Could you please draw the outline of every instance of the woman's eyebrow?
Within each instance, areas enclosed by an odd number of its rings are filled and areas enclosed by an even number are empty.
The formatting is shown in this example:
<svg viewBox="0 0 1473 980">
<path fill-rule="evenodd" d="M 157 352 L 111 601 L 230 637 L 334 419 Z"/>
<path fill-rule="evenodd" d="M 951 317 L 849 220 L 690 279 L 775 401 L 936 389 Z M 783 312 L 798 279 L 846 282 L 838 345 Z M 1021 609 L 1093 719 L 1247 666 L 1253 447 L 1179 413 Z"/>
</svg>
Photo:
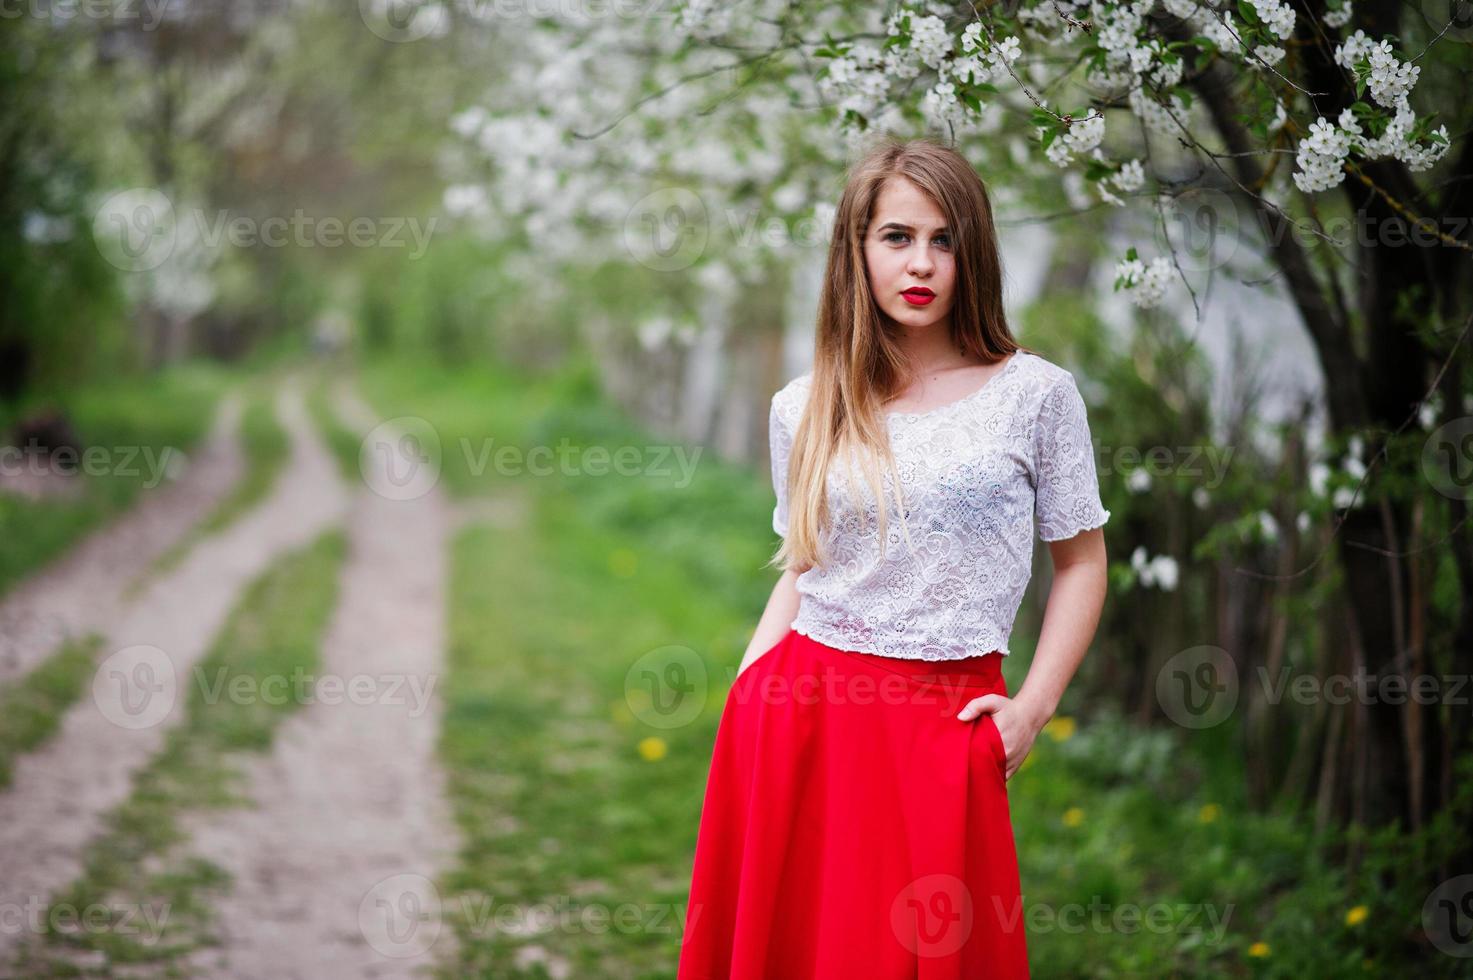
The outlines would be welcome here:
<svg viewBox="0 0 1473 980">
<path fill-rule="evenodd" d="M 915 230 L 913 227 L 898 221 L 889 221 L 877 227 L 876 231 L 882 231 L 892 228 L 904 231 L 911 232 Z M 942 226 L 936 230 L 936 233 L 946 233 L 950 230 L 945 226 Z"/>
</svg>

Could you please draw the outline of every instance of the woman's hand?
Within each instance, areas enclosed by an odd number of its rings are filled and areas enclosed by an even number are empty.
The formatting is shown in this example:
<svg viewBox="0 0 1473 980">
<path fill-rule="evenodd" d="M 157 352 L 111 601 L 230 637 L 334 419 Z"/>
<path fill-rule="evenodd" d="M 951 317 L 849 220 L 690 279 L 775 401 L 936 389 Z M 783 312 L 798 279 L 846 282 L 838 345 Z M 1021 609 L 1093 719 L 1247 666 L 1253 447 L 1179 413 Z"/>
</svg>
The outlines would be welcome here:
<svg viewBox="0 0 1473 980">
<path fill-rule="evenodd" d="M 992 693 L 972 699 L 962 708 L 957 717 L 963 721 L 973 721 L 985 713 L 991 714 L 1004 748 L 1005 761 L 1004 780 L 1008 779 L 1021 765 L 1028 755 L 1035 740 L 1045 721 L 1030 710 L 1027 704 L 1001 694 Z"/>
</svg>

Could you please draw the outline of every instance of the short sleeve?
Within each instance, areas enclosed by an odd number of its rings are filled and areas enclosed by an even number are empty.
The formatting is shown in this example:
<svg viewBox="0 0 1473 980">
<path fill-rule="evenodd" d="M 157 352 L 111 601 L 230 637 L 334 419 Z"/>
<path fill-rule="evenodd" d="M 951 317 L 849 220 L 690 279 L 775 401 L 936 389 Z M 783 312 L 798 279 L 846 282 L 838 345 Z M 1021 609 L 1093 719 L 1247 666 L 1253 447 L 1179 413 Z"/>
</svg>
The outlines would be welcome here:
<svg viewBox="0 0 1473 980">
<path fill-rule="evenodd" d="M 772 401 L 769 418 L 769 452 L 773 487 L 775 492 L 776 501 L 773 513 L 772 525 L 775 532 L 785 538 L 788 532 L 788 500 L 787 483 L 788 467 L 792 444 L 792 437 L 779 414 L 776 394 Z"/>
<path fill-rule="evenodd" d="M 1033 431 L 1035 475 L 1035 512 L 1039 537 L 1045 541 L 1063 540 L 1074 536 L 1083 530 L 1102 526 L 1111 515 L 1101 502 L 1093 447 L 1085 404 L 1072 376 L 1066 373 L 1045 396 Z"/>
</svg>

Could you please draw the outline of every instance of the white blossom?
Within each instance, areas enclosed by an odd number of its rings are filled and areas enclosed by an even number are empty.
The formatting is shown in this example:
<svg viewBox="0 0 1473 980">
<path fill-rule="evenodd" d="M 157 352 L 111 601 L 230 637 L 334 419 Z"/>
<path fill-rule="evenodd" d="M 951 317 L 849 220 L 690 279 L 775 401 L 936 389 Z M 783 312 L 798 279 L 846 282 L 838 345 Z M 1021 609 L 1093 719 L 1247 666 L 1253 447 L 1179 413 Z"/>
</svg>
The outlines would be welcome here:
<svg viewBox="0 0 1473 980">
<path fill-rule="evenodd" d="M 1441 401 L 1441 392 L 1437 391 L 1420 405 L 1418 411 L 1418 420 L 1422 428 L 1429 430 L 1434 428 L 1440 411 Z"/>
<path fill-rule="evenodd" d="M 1144 184 L 1144 173 L 1142 161 L 1138 158 L 1124 162 L 1117 173 L 1106 179 L 1105 183 L 1112 184 L 1124 193 L 1133 193 L 1139 190 Z"/>
<path fill-rule="evenodd" d="M 1331 472 L 1329 467 L 1324 462 L 1317 461 L 1310 466 L 1308 474 L 1311 492 L 1317 497 L 1323 497 L 1326 491 Z"/>
<path fill-rule="evenodd" d="M 1332 125 L 1322 116 L 1310 125 L 1310 136 L 1300 142 L 1296 155 L 1296 162 L 1300 169 L 1293 174 L 1296 185 L 1306 193 L 1327 189 L 1338 185 L 1344 178 L 1343 163 L 1350 150 L 1350 138 L 1348 134 Z"/>
<path fill-rule="evenodd" d="M 450 128 L 461 137 L 468 139 L 475 136 L 488 119 L 489 115 L 486 109 L 480 106 L 472 106 L 454 115 L 450 120 Z"/>
<path fill-rule="evenodd" d="M 670 318 L 665 316 L 654 316 L 640 323 L 636 331 L 637 336 L 642 347 L 646 350 L 651 351 L 657 349 L 668 341 L 672 334 L 674 325 Z"/>
<path fill-rule="evenodd" d="M 932 69 L 939 68 L 942 62 L 951 52 L 953 42 L 944 22 L 938 16 L 911 17 L 911 44 L 921 62 Z"/>
<path fill-rule="evenodd" d="M 716 0 L 685 0 L 677 22 L 678 26 L 692 37 L 705 38 L 720 36 L 731 29 L 733 15 L 735 11 L 733 5 L 720 3 Z"/>
<path fill-rule="evenodd" d="M 485 187 L 479 184 L 447 185 L 442 196 L 442 202 L 446 212 L 453 216 L 471 215 L 480 217 L 490 214 L 489 203 Z"/>
<path fill-rule="evenodd" d="M 1141 308 L 1150 308 L 1158 305 L 1164 297 L 1172 270 L 1169 260 L 1164 257 L 1156 257 L 1148 264 L 1136 259 L 1122 260 L 1116 267 L 1116 274 L 1125 280 L 1121 287 L 1129 292 L 1133 303 Z"/>
<path fill-rule="evenodd" d="M 1157 586 L 1164 591 L 1173 591 L 1178 583 L 1179 569 L 1175 559 L 1167 555 L 1158 555 L 1154 557 L 1148 557 L 1148 553 L 1144 546 L 1137 546 L 1131 554 L 1130 563 L 1137 576 L 1137 580 L 1145 587 Z"/>
<path fill-rule="evenodd" d="M 1292 35 L 1295 21 L 1295 14 L 1292 8 L 1278 0 L 1249 0 L 1252 5 L 1269 30 L 1281 39 L 1287 39 Z"/>
<path fill-rule="evenodd" d="M 1284 57 L 1285 51 L 1282 47 L 1271 45 L 1259 44 L 1254 49 L 1254 55 L 1265 64 L 1271 66 L 1278 64 Z"/>
</svg>

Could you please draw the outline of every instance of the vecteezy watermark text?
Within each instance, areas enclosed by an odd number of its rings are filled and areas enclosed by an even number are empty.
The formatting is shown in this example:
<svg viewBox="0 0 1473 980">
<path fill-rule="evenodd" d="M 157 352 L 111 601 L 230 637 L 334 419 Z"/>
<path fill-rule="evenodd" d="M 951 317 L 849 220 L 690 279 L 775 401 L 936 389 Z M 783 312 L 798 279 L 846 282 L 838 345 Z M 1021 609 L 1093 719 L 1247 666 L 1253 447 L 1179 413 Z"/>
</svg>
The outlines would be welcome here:
<svg viewBox="0 0 1473 980">
<path fill-rule="evenodd" d="M 47 933 L 74 934 L 78 933 L 103 934 L 138 937 L 144 945 L 155 945 L 161 938 L 171 913 L 171 903 L 158 904 L 117 902 L 105 903 L 95 902 L 80 906 L 69 903 L 51 903 L 38 896 L 29 896 L 22 902 L 0 902 L 0 936 L 14 936 L 22 934 L 40 935 Z"/>
<path fill-rule="evenodd" d="M 169 197 L 154 188 L 126 188 L 109 196 L 94 214 L 92 230 L 99 251 L 110 264 L 125 271 L 147 271 L 160 267 L 183 242 L 187 248 L 217 250 L 224 244 L 242 248 L 260 247 L 281 248 L 291 245 L 302 247 L 413 248 L 407 258 L 414 260 L 424 255 L 439 218 L 432 216 L 425 222 L 414 216 L 357 216 L 349 218 L 311 215 L 299 207 L 289 215 L 252 216 L 217 208 L 212 214 L 198 207 L 177 207 Z"/>
<path fill-rule="evenodd" d="M 146 474 L 143 488 L 152 489 L 182 462 L 183 454 L 177 447 L 129 446 L 91 446 L 79 451 L 67 445 L 44 451 L 34 439 L 25 446 L 0 446 L 0 476 L 8 477 L 82 473 L 94 477 L 109 476 L 134 477 Z M 137 465 L 143 463 L 143 471 Z"/>
</svg>

